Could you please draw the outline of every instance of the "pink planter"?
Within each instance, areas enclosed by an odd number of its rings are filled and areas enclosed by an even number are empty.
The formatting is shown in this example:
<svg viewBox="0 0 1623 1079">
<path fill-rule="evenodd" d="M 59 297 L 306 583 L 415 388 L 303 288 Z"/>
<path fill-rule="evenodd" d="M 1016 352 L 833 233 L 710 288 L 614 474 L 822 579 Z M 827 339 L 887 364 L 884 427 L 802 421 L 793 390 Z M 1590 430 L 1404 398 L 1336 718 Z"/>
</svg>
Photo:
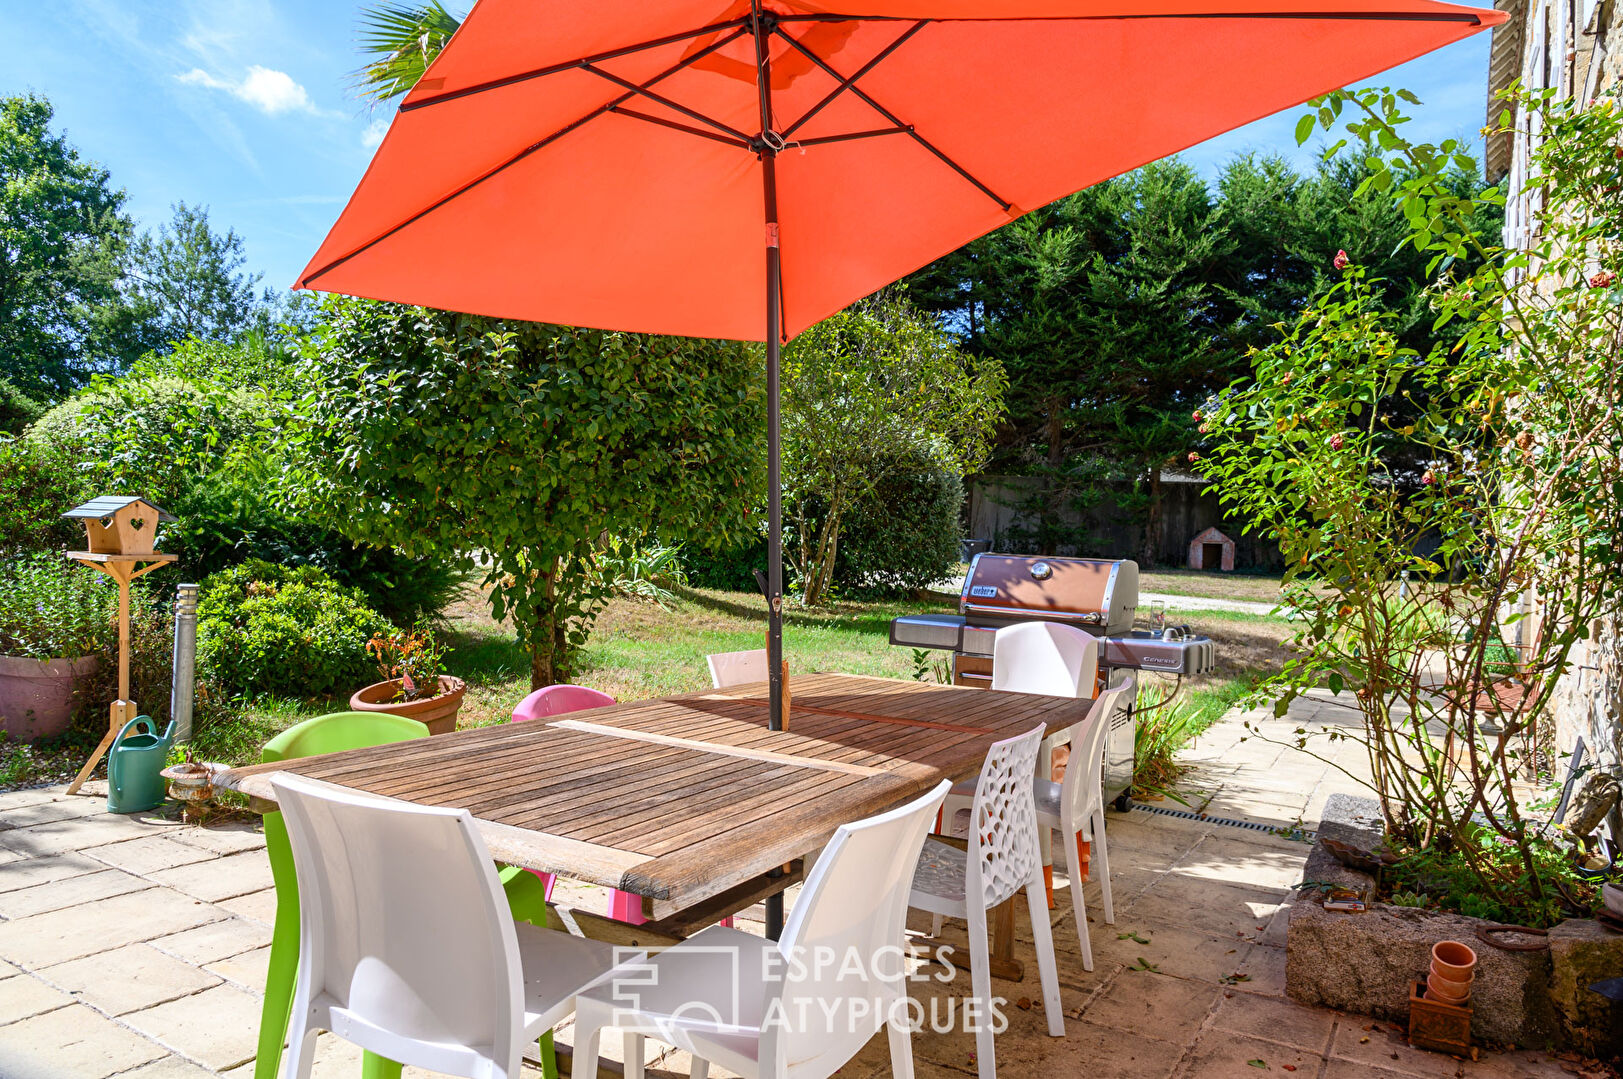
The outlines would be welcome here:
<svg viewBox="0 0 1623 1079">
<path fill-rule="evenodd" d="M 0 656 L 0 729 L 10 738 L 28 742 L 59 735 L 67 729 L 72 713 L 75 684 L 95 674 L 99 663 L 98 656 L 45 660 Z"/>
</svg>

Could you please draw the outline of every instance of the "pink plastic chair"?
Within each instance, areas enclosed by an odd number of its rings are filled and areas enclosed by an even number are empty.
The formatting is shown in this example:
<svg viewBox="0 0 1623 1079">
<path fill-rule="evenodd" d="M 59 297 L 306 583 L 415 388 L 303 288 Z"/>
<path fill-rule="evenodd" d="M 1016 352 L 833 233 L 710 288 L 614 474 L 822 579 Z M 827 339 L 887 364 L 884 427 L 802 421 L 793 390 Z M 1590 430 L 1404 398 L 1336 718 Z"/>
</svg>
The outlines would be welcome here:
<svg viewBox="0 0 1623 1079">
<path fill-rule="evenodd" d="M 531 692 L 512 712 L 512 721 L 523 721 L 550 717 L 615 704 L 616 700 L 612 696 L 587 687 L 560 683 Z M 609 915 L 613 919 L 631 924 L 641 924 L 646 921 L 639 896 L 616 889 L 612 893 Z M 553 874 L 530 870 L 543 882 L 546 898 L 550 901 L 555 881 Z M 731 918 L 722 923 L 731 926 Z"/>
<path fill-rule="evenodd" d="M 617 702 L 612 696 L 587 687 L 565 684 L 544 687 L 529 694 L 513 711 L 512 718 L 515 722 L 559 715 L 582 710 L 606 706 Z"/>
<path fill-rule="evenodd" d="M 512 712 L 512 721 L 524 721 L 554 716 L 616 703 L 615 698 L 587 687 L 567 684 L 559 684 L 541 688 L 526 696 Z M 553 874 L 532 870 L 528 870 L 542 882 L 547 900 L 551 900 L 555 879 Z M 614 905 L 617 910 L 623 893 L 615 891 Z M 620 914 L 612 913 L 620 921 Z M 640 905 L 637 911 L 640 921 Z"/>
</svg>

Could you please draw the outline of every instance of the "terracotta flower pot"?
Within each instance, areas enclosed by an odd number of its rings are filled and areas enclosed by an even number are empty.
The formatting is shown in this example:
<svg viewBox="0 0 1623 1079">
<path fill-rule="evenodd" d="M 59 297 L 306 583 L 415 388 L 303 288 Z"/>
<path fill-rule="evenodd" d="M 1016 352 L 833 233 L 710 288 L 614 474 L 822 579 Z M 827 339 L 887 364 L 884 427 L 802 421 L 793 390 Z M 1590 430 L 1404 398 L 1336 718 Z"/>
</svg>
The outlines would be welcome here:
<svg viewBox="0 0 1623 1079">
<path fill-rule="evenodd" d="M 29 742 L 58 735 L 67 729 L 71 718 L 75 683 L 93 675 L 99 665 L 99 657 L 93 656 L 45 660 L 0 655 L 0 732 L 13 739 Z"/>
<path fill-rule="evenodd" d="M 1431 971 L 1435 974 L 1450 981 L 1470 983 L 1477 961 L 1477 954 L 1468 946 L 1458 941 L 1441 941 L 1433 946 Z"/>
<path fill-rule="evenodd" d="M 466 689 L 465 682 L 453 676 L 441 675 L 439 682 L 440 693 L 434 696 L 407 701 L 395 699 L 402 683 L 397 679 L 371 684 L 354 693 L 349 702 L 352 710 L 363 712 L 382 712 L 409 717 L 425 724 L 432 735 L 455 731 L 457 717 Z"/>
<path fill-rule="evenodd" d="M 1470 998 L 1472 981 L 1461 981 L 1445 978 L 1433 971 L 1429 973 L 1426 982 L 1428 989 L 1428 994 L 1445 1003 L 1460 1003 Z"/>
</svg>

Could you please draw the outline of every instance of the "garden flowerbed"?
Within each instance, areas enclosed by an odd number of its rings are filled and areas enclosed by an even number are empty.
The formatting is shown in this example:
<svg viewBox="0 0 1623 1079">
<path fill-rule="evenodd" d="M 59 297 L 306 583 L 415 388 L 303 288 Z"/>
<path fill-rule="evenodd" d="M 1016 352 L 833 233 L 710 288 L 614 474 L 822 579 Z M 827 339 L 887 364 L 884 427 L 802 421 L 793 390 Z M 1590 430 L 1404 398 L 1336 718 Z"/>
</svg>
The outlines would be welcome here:
<svg viewBox="0 0 1623 1079">
<path fill-rule="evenodd" d="M 1481 941 L 1477 931 L 1495 923 L 1454 913 L 1371 902 L 1363 914 L 1324 910 L 1318 888 L 1303 888 L 1290 905 L 1287 940 L 1286 992 L 1295 1001 L 1355 1012 L 1398 1023 L 1408 1021 L 1410 988 L 1429 963 L 1431 946 L 1441 940 L 1459 940 L 1471 946 L 1479 956 L 1472 1001 L 1472 1036 L 1478 1044 L 1565 1048 L 1602 1058 L 1623 1052 L 1623 1025 L 1609 1001 L 1588 989 L 1590 984 L 1623 971 L 1623 934 L 1611 932 L 1592 919 L 1568 919 L 1550 928 L 1543 939 L 1530 934 L 1507 934 L 1501 938 L 1510 945 L 1549 946 L 1530 951 L 1502 949 Z M 1337 796 L 1328 805 L 1320 835 L 1370 850 L 1380 841 L 1379 814 L 1375 800 Z M 1304 869 L 1305 881 L 1347 886 L 1367 899 L 1376 893 L 1373 875 L 1341 865 L 1321 846 L 1316 846 Z"/>
</svg>

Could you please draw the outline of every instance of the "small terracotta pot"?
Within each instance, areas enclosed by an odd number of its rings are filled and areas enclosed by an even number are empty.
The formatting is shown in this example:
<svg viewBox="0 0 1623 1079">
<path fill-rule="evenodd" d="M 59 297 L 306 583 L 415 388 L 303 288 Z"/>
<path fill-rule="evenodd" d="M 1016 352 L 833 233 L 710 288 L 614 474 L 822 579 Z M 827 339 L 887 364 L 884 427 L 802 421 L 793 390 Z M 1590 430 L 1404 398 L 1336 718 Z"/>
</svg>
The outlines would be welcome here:
<svg viewBox="0 0 1623 1079">
<path fill-rule="evenodd" d="M 1441 980 L 1434 974 L 1428 976 L 1426 997 L 1446 1004 L 1459 1005 L 1470 999 L 1470 985 Z"/>
<path fill-rule="evenodd" d="M 1477 954 L 1468 945 L 1455 941 L 1440 941 L 1432 947 L 1432 972 L 1441 977 L 1451 981 L 1469 983 L 1472 979 L 1477 961 Z"/>
<path fill-rule="evenodd" d="M 1437 971 L 1434 966 L 1428 974 L 1427 981 L 1428 985 L 1435 987 L 1445 995 L 1453 997 L 1462 997 L 1469 996 L 1474 979 L 1461 980 L 1449 977 Z"/>
<path fill-rule="evenodd" d="M 464 681 L 453 676 L 441 675 L 439 682 L 440 693 L 434 696 L 407 701 L 394 699 L 400 690 L 400 680 L 396 679 L 372 684 L 355 692 L 349 701 L 351 710 L 365 712 L 382 712 L 409 717 L 425 724 L 432 734 L 444 734 L 455 730 L 457 717 L 466 689 Z"/>
</svg>

